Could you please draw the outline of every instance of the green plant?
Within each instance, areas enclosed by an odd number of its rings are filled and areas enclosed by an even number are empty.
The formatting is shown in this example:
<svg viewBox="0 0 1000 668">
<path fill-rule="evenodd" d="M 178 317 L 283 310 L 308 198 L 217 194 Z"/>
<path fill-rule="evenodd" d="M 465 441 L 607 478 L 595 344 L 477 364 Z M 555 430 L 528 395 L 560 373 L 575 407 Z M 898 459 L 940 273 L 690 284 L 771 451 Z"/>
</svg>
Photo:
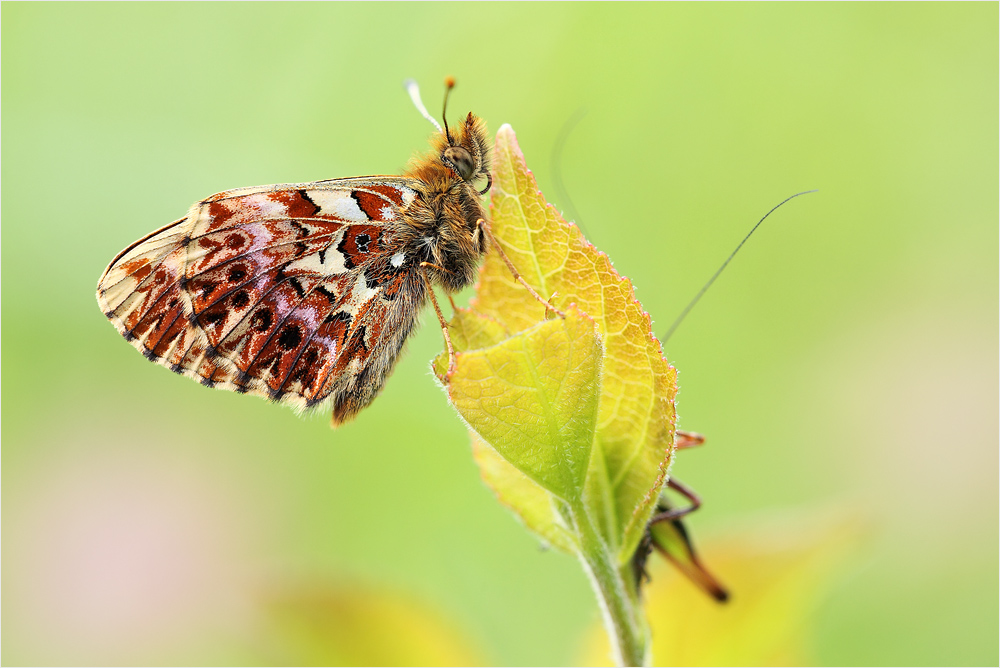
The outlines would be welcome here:
<svg viewBox="0 0 1000 668">
<path fill-rule="evenodd" d="M 513 129 L 504 125 L 496 136 L 491 211 L 493 233 L 529 285 L 567 315 L 549 318 L 545 308 L 519 285 L 495 252 L 487 256 L 471 308 L 457 309 L 449 328 L 456 351 L 456 368 L 449 376 L 447 355 L 440 356 L 433 366 L 451 401 L 473 432 L 474 454 L 486 482 L 543 542 L 578 556 L 596 591 L 618 664 L 640 665 L 649 661 L 651 641 L 640 603 L 632 561 L 666 480 L 676 442 L 676 372 L 664 358 L 648 317 L 635 298 L 631 282 L 616 273 L 608 257 L 593 247 L 543 199 L 519 149 Z"/>
</svg>

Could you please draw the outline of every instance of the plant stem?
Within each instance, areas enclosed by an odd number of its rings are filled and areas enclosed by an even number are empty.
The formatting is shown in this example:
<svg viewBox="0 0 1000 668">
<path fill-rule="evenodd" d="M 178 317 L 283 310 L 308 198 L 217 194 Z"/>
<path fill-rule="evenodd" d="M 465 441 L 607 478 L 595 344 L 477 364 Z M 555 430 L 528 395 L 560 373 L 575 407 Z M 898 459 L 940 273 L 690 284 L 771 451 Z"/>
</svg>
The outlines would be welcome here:
<svg viewBox="0 0 1000 668">
<path fill-rule="evenodd" d="M 615 661 L 618 666 L 641 666 L 648 665 L 650 650 L 648 627 L 632 578 L 630 565 L 619 567 L 616 556 L 599 534 L 582 503 L 572 509 L 580 541 L 580 558 L 586 571 L 589 575 L 600 605 L 605 626 L 609 636 Z"/>
</svg>

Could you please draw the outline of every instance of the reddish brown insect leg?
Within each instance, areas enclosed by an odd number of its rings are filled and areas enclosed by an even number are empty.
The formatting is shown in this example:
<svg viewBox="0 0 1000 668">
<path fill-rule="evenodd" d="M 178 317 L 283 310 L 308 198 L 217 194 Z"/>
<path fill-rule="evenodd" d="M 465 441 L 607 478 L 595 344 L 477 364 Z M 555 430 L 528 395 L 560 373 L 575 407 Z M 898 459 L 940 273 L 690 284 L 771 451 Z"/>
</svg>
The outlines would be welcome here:
<svg viewBox="0 0 1000 668">
<path fill-rule="evenodd" d="M 478 219 L 478 229 L 482 229 L 515 279 L 538 301 L 548 310 L 563 318 L 566 317 L 565 313 L 556 308 L 547 300 L 540 295 L 523 279 L 494 236 L 487 222 L 483 219 Z"/>
<path fill-rule="evenodd" d="M 698 509 L 701 505 L 701 499 L 694 491 L 672 478 L 668 480 L 667 486 L 680 494 L 690 501 L 692 505 L 682 508 L 677 508 L 668 510 L 655 515 L 650 519 L 650 524 L 666 521 L 676 520 Z"/>
<path fill-rule="evenodd" d="M 676 434 L 675 445 L 676 449 L 683 449 L 700 446 L 706 441 L 705 436 L 700 433 L 677 430 Z"/>
<path fill-rule="evenodd" d="M 423 261 L 420 265 L 421 269 L 421 273 L 437 317 L 441 327 L 449 360 L 447 376 L 451 376 L 455 370 L 456 366 L 456 362 L 455 351 L 450 337 L 448 324 L 444 317 L 436 298 L 432 285 L 424 269 L 425 266 L 437 266 Z"/>
</svg>

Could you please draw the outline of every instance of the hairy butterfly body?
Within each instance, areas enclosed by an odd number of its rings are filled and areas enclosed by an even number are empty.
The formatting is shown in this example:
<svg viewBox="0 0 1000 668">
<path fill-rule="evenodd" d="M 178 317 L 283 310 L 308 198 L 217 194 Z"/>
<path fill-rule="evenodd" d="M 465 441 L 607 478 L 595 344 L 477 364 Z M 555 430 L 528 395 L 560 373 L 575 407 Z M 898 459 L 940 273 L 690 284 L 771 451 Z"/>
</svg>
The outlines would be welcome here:
<svg viewBox="0 0 1000 668">
<path fill-rule="evenodd" d="M 489 188 L 489 149 L 484 123 L 471 112 L 457 128 L 435 135 L 432 152 L 413 163 L 402 176 L 374 176 L 238 189 L 219 193 L 193 205 L 185 217 L 133 243 L 113 260 L 98 283 L 97 298 L 102 310 L 125 338 L 149 359 L 209 386 L 262 396 L 300 409 L 330 407 L 334 425 L 347 421 L 372 402 L 389 376 L 434 284 L 451 293 L 471 284 L 488 246 L 480 225 L 485 216 L 479 197 Z M 482 193 L 474 183 L 486 179 Z"/>
</svg>

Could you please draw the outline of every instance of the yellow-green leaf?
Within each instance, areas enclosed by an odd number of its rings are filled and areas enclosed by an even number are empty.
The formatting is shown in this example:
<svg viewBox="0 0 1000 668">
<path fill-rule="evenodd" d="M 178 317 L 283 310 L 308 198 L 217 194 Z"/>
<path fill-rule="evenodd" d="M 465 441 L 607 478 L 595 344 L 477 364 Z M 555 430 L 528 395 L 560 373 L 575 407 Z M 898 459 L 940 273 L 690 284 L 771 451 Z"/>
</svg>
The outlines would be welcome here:
<svg viewBox="0 0 1000 668">
<path fill-rule="evenodd" d="M 631 561 L 666 480 L 674 448 L 676 377 L 651 330 L 651 320 L 636 300 L 631 283 L 616 272 L 607 257 L 592 246 L 544 200 L 526 164 L 511 127 L 502 126 L 496 137 L 490 221 L 485 230 L 496 246 L 483 263 L 471 312 L 458 312 L 449 329 L 456 348 L 455 367 L 449 374 L 446 355 L 435 360 L 435 370 L 456 409 L 489 448 L 475 446 L 483 477 L 501 499 L 518 513 L 527 526 L 549 543 L 576 553 L 585 565 L 606 615 L 618 662 L 637 666 L 648 653 L 649 639 L 638 605 Z M 566 313 L 564 317 L 547 319 L 552 304 Z M 517 282 L 518 274 L 533 290 Z"/>
<path fill-rule="evenodd" d="M 474 350 L 490 347 L 499 343 L 510 335 L 508 331 L 497 321 L 468 309 L 458 308 L 455 312 L 452 319 L 449 323 L 449 333 L 456 351 Z M 446 352 L 438 356 L 434 362 L 434 371 L 436 375 L 442 382 L 446 381 L 445 376 L 448 365 L 448 356 Z"/>
<path fill-rule="evenodd" d="M 587 242 L 576 227 L 568 223 L 545 200 L 525 162 L 511 127 L 504 125 L 497 134 L 494 152 L 494 179 L 491 194 L 491 225 L 495 235 L 523 278 L 543 296 L 564 310 L 571 303 L 595 320 L 604 342 L 603 373 L 595 438 L 594 479 L 587 482 L 608 541 L 615 547 L 622 562 L 627 561 L 636 548 L 664 481 L 674 446 L 676 371 L 664 360 L 660 345 L 652 333 L 650 319 L 636 299 L 631 283 L 616 272 L 607 257 Z M 496 252 L 487 255 L 472 308 L 514 333 L 544 320 L 545 309 L 515 280 Z"/>
<path fill-rule="evenodd" d="M 577 546 L 575 536 L 567 527 L 565 521 L 557 506 L 559 502 L 553 495 L 527 477 L 490 447 L 473 434 L 473 456 L 479 467 L 484 480 L 497 494 L 502 503 L 516 512 L 526 526 L 551 546 L 564 552 L 575 553 Z"/>
<path fill-rule="evenodd" d="M 450 400 L 470 426 L 505 459 L 540 486 L 567 501 L 581 498 L 594 439 L 602 357 L 601 341 L 592 320 L 575 309 L 567 309 L 567 318 L 544 321 L 491 347 L 459 353 L 455 372 L 449 380 L 448 389 Z"/>
</svg>

